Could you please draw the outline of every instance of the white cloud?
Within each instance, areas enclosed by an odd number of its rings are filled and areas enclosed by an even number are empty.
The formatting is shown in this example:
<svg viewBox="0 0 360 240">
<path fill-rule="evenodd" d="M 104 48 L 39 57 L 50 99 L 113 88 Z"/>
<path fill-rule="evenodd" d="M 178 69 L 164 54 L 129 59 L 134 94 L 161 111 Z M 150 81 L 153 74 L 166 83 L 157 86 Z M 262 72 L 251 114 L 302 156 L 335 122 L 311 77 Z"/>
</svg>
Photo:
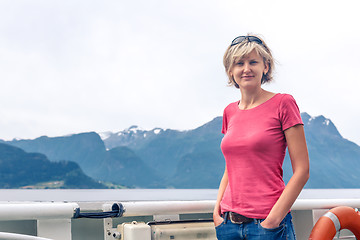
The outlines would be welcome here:
<svg viewBox="0 0 360 240">
<path fill-rule="evenodd" d="M 182 129 L 194 128 L 222 114 L 223 107 L 240 97 L 238 91 L 226 87 L 226 78 L 222 65 L 222 54 L 233 37 L 250 32 L 262 34 L 279 62 L 276 74 L 276 82 L 265 88 L 278 92 L 289 92 L 295 96 L 302 111 L 306 111 L 313 115 L 324 115 L 334 121 L 344 137 L 360 143 L 359 129 L 356 119 L 360 119 L 360 112 L 353 107 L 360 100 L 357 91 L 360 82 L 357 71 L 360 35 L 357 29 L 357 1 L 351 1 L 242 1 L 162 1 L 158 0 L 150 1 L 139 0 L 129 2 L 115 1 L 1 1 L 0 6 L 0 101 L 6 103 L 0 110 L 1 118 L 0 122 L 1 138 L 26 137 L 36 137 L 40 135 L 57 135 L 86 131 L 118 131 L 134 124 L 147 128 L 159 127 Z"/>
</svg>

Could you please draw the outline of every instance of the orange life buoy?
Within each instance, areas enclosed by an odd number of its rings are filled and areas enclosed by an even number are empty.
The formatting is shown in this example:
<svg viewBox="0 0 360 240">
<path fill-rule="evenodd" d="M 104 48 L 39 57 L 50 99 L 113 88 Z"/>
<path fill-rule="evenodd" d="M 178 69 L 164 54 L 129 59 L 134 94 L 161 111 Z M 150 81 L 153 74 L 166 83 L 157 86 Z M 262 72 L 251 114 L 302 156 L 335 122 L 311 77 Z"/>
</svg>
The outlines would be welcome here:
<svg viewBox="0 0 360 240">
<path fill-rule="evenodd" d="M 319 219 L 312 230 L 310 235 L 309 240 L 332 240 L 335 236 L 337 231 L 339 231 L 342 229 L 347 229 L 351 231 L 355 235 L 357 239 L 360 239 L 360 217 L 359 213 L 350 207 L 342 206 L 334 208 L 329 211 Z"/>
</svg>

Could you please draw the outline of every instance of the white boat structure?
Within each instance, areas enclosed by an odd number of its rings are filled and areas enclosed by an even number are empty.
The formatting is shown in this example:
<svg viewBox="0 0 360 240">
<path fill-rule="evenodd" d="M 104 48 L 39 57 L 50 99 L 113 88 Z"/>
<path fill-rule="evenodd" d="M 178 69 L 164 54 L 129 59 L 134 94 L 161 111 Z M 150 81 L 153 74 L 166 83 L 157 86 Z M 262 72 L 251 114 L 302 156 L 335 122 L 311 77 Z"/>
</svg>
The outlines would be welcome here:
<svg viewBox="0 0 360 240">
<path fill-rule="evenodd" d="M 120 239 L 125 240 L 168 240 L 173 239 L 178 240 L 207 239 L 216 240 L 215 232 L 211 218 L 215 199 L 201 199 L 189 200 L 190 196 L 184 196 L 184 200 L 172 200 L 147 200 L 129 199 L 114 201 L 87 199 L 66 201 L 46 201 L 20 200 L 11 199 L 5 202 L 4 194 L 8 193 L 0 189 L 0 201 L 0 239 L 15 240 L 112 240 Z M 330 209 L 337 206 L 349 206 L 355 208 L 360 208 L 360 198 L 356 195 L 330 197 L 324 194 L 324 198 L 310 198 L 311 192 L 307 192 L 295 202 L 292 208 L 292 215 L 298 240 L 307 240 L 310 233 L 317 220 Z M 334 239 L 355 239 L 351 232 L 342 230 Z M 333 192 L 333 196 L 337 194 L 337 190 L 327 190 Z M 216 197 L 216 189 L 213 193 Z"/>
</svg>

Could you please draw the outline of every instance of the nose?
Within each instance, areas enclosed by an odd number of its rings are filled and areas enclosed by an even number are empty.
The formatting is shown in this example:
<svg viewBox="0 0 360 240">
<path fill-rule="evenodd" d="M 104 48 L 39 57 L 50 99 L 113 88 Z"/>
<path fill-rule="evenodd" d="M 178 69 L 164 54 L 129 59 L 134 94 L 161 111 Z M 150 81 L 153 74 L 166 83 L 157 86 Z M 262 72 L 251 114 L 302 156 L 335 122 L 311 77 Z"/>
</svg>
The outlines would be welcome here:
<svg viewBox="0 0 360 240">
<path fill-rule="evenodd" d="M 250 64 L 248 63 L 244 63 L 244 72 L 248 72 L 251 71 L 250 66 Z"/>
</svg>

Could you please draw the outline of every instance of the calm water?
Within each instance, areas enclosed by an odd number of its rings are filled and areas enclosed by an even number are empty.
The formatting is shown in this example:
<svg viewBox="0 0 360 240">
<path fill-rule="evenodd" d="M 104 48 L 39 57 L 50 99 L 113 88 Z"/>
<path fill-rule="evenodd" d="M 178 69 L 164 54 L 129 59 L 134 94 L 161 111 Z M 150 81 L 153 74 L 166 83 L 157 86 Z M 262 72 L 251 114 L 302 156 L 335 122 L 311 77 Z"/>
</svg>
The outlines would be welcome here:
<svg viewBox="0 0 360 240">
<path fill-rule="evenodd" d="M 93 189 L 69 189 L 65 190 L 61 189 L 53 189 L 49 190 L 37 189 L 0 189 L 0 201 L 75 201 L 79 202 L 98 201 L 142 201 L 165 200 L 216 200 L 217 194 L 217 189 L 105 189 L 107 190 L 99 189 L 91 190 Z M 307 199 L 354 198 L 360 198 L 360 189 L 306 189 L 300 194 L 300 198 Z"/>
</svg>

